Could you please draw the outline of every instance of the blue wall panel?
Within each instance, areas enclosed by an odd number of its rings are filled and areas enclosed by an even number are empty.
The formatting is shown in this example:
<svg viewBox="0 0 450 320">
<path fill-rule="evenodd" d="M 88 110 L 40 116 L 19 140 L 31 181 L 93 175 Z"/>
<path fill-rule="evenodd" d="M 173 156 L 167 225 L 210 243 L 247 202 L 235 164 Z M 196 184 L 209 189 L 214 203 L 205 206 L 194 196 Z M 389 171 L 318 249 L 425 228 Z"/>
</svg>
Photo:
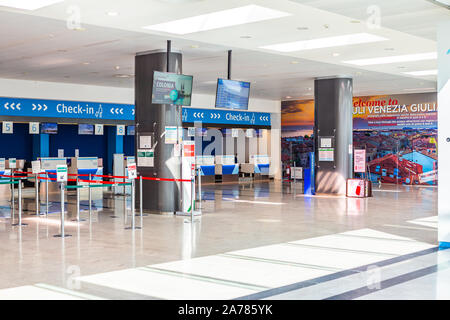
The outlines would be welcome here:
<svg viewBox="0 0 450 320">
<path fill-rule="evenodd" d="M 135 136 L 129 135 L 131 136 L 126 135 L 128 136 L 124 136 L 124 146 L 123 148 L 125 156 L 134 156 L 135 150 Z"/>
<path fill-rule="evenodd" d="M 14 133 L 12 134 L 2 134 L 0 129 L 0 158 L 10 158 L 25 159 L 31 162 L 32 158 L 33 146 L 32 137 L 29 133 L 29 124 L 14 123 L 13 127 Z"/>
<path fill-rule="evenodd" d="M 50 135 L 50 157 L 58 157 L 58 149 L 64 149 L 64 157 L 71 157 L 75 156 L 75 149 L 79 149 L 79 154 L 81 157 L 94 156 L 105 159 L 107 152 L 107 139 L 106 135 L 101 136 L 91 135 L 78 135 L 78 125 L 58 125 L 58 134 L 54 135 Z"/>
</svg>

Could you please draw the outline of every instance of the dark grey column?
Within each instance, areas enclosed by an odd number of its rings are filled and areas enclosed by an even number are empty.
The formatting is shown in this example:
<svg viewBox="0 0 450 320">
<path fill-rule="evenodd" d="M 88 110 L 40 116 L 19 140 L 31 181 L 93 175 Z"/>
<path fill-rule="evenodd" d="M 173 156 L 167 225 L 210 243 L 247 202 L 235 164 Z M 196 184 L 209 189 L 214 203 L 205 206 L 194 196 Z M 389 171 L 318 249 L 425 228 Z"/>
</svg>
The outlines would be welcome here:
<svg viewBox="0 0 450 320">
<path fill-rule="evenodd" d="M 136 129 L 135 144 L 136 152 L 140 148 L 139 137 L 145 135 L 151 135 L 154 148 L 154 167 L 138 167 L 139 174 L 149 177 L 181 179 L 181 169 L 179 157 L 174 157 L 174 144 L 165 144 L 165 138 L 164 134 L 166 126 L 182 127 L 181 112 L 181 106 L 152 104 L 153 71 L 167 72 L 167 55 L 165 51 L 152 51 L 137 54 L 135 58 L 135 115 Z M 173 213 L 180 210 L 180 183 L 143 180 L 143 210 L 155 213 Z M 182 73 L 182 53 L 171 52 L 169 58 L 169 72 Z M 137 188 L 136 201 L 139 205 L 139 188 Z"/>
<path fill-rule="evenodd" d="M 321 78 L 315 80 L 315 122 L 314 133 L 315 137 L 316 193 L 342 194 L 346 194 L 346 179 L 352 178 L 352 168 L 353 164 L 352 155 L 352 109 L 353 87 L 352 78 L 337 77 L 332 78 Z M 329 142 L 332 142 L 329 148 Z"/>
</svg>

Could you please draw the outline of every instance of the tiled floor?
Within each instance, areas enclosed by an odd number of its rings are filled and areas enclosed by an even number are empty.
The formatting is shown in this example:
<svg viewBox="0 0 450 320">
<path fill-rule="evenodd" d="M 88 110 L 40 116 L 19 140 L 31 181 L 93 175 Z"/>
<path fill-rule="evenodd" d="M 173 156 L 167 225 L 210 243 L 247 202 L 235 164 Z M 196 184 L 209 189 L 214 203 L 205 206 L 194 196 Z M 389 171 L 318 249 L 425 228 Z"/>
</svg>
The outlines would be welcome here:
<svg viewBox="0 0 450 320">
<path fill-rule="evenodd" d="M 58 194 L 51 195 L 51 214 L 47 217 L 24 216 L 27 227 L 11 227 L 7 199 L 0 204 L 0 232 L 0 299 L 20 298 L 75 299 L 317 299 L 369 299 L 448 298 L 450 250 L 437 251 L 436 188 L 384 186 L 374 191 L 374 199 L 350 199 L 329 196 L 305 197 L 301 192 L 301 184 L 271 182 L 254 184 L 228 184 L 203 187 L 203 215 L 194 224 L 186 223 L 185 217 L 151 215 L 137 220 L 137 224 L 143 223 L 143 230 L 124 230 L 130 223 L 131 216 L 123 214 L 124 202 L 121 196 L 113 197 L 108 193 L 94 192 L 95 210 L 89 220 L 89 213 L 83 210 L 82 215 L 87 221 L 79 223 L 69 220 L 74 217 L 75 198 L 72 193 L 68 199 L 68 216 L 65 231 L 73 236 L 62 239 L 52 237 L 59 232 Z M 24 201 L 25 213 L 34 213 L 34 203 L 31 192 Z M 82 193 L 82 204 L 86 205 L 87 194 Z"/>
</svg>

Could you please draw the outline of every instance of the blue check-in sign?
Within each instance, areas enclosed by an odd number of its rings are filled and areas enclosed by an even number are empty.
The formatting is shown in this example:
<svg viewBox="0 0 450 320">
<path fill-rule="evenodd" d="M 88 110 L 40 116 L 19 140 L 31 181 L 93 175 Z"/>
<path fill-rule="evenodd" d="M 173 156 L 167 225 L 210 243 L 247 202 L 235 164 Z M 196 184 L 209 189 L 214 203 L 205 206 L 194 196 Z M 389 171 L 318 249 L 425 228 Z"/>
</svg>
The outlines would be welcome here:
<svg viewBox="0 0 450 320">
<path fill-rule="evenodd" d="M 30 99 L 18 98 L 0 97 L 0 116 L 7 116 L 39 117 L 60 118 L 68 118 L 110 120 L 134 120 L 135 105 L 103 103 L 78 101 L 54 100 Z"/>
<path fill-rule="evenodd" d="M 243 125 L 260 126 L 271 126 L 271 114 L 267 113 L 243 111 L 212 109 L 188 108 L 183 108 L 182 117 L 182 121 L 188 123 L 200 122 L 204 123 L 217 124 Z"/>
</svg>

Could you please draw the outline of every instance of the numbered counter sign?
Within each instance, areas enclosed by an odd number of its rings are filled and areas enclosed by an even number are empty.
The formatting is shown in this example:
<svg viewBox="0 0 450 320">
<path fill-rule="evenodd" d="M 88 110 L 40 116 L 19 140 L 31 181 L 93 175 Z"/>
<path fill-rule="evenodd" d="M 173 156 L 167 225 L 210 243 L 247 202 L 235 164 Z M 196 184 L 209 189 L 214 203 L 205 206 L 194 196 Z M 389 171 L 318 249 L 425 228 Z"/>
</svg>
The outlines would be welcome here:
<svg viewBox="0 0 450 320">
<path fill-rule="evenodd" d="M 103 135 L 104 133 L 104 128 L 103 124 L 95 124 L 95 135 Z"/>
<path fill-rule="evenodd" d="M 118 136 L 122 136 L 125 135 L 125 125 L 117 125 L 117 134 Z"/>
<path fill-rule="evenodd" d="M 13 122 L 3 122 L 2 125 L 2 133 L 5 134 L 13 134 Z"/>
<path fill-rule="evenodd" d="M 67 165 L 58 165 L 56 169 L 57 173 L 57 182 L 66 182 L 68 178 Z"/>
<path fill-rule="evenodd" d="M 29 125 L 29 134 L 38 134 L 40 133 L 39 126 L 39 122 L 30 122 Z"/>
</svg>

